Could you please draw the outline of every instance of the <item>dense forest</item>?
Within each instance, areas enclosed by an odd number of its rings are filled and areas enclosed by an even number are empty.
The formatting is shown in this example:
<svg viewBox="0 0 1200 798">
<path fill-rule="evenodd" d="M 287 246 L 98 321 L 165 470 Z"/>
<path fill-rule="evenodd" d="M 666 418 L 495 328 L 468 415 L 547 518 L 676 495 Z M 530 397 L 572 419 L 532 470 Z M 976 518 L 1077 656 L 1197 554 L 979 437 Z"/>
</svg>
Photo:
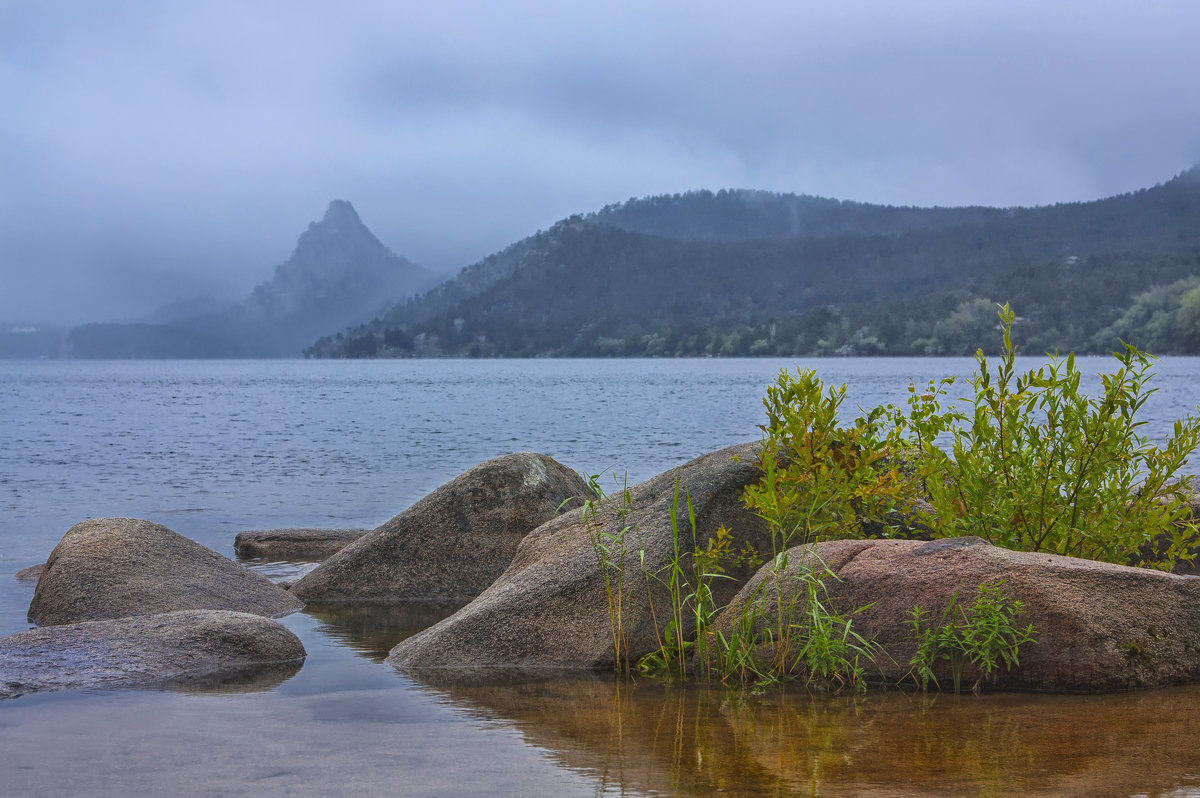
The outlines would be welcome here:
<svg viewBox="0 0 1200 798">
<path fill-rule="evenodd" d="M 372 322 L 316 341 L 305 353 L 313 357 L 385 357 L 959 355 L 997 346 L 995 304 L 1009 302 L 1020 316 L 1013 332 L 1025 351 L 1108 352 L 1125 340 L 1159 354 L 1200 353 L 1200 169 L 1192 169 L 1159 186 L 1107 199 L 1034 208 L 901 208 L 751 191 L 701 192 L 631 200 L 585 216 L 571 217 L 468 268 L 447 283 L 394 308 Z"/>
</svg>

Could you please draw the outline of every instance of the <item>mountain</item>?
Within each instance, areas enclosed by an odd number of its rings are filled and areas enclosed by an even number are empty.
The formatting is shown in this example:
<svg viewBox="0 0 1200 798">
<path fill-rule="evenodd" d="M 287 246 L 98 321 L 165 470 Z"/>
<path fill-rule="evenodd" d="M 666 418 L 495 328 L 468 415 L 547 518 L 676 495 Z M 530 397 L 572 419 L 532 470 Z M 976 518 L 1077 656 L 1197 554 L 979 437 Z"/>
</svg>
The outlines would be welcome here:
<svg viewBox="0 0 1200 798">
<path fill-rule="evenodd" d="M 302 233 L 290 258 L 275 268 L 272 278 L 256 287 L 245 300 L 229 308 L 211 300 L 191 300 L 163 307 L 141 324 L 90 324 L 71 329 L 67 340 L 73 357 L 265 357 L 296 356 L 315 336 L 369 319 L 395 302 L 429 287 L 439 279 L 434 273 L 390 251 L 365 226 L 349 202 L 334 199 L 320 221 L 314 222 Z"/>
<path fill-rule="evenodd" d="M 305 354 L 316 357 L 397 356 L 603 356 L 913 354 L 967 354 L 997 345 L 995 303 L 1010 302 L 1021 318 L 1015 334 L 1027 350 L 1111 351 L 1120 335 L 1135 342 L 1144 337 L 1137 326 L 1166 311 L 1186 327 L 1188 312 L 1161 308 L 1165 291 L 1145 295 L 1157 285 L 1190 289 L 1200 282 L 1200 169 L 1195 168 L 1155 187 L 1106 199 L 1033 208 L 908 208 L 754 191 L 695 192 L 633 200 L 565 220 L 463 270 L 453 279 L 392 309 L 375 321 L 313 344 Z M 1188 351 L 1187 335 L 1179 334 L 1162 351 Z M 1196 345 L 1200 346 L 1200 291 L 1194 302 Z"/>
</svg>

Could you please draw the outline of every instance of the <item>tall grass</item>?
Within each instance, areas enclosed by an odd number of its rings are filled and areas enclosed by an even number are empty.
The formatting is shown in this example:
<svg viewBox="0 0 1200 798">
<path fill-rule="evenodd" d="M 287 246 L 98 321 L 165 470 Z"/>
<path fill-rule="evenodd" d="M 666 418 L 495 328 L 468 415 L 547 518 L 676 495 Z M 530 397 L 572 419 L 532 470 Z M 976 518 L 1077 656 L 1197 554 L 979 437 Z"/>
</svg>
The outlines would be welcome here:
<svg viewBox="0 0 1200 798">
<path fill-rule="evenodd" d="M 612 644 L 614 668 L 619 672 L 627 672 L 630 667 L 629 642 L 624 620 L 624 605 L 628 596 L 625 577 L 626 546 L 628 535 L 636 529 L 636 519 L 627 475 L 622 483 L 615 501 L 606 495 L 597 474 L 585 476 L 590 495 L 584 500 L 581 512 L 581 523 L 588 532 L 601 574 L 606 598 Z M 600 508 L 607 498 L 615 507 L 616 531 L 605 531 L 605 525 L 600 516 Z M 614 471 L 613 478 L 618 481 Z"/>
<path fill-rule="evenodd" d="M 714 598 L 714 581 L 729 578 L 726 568 L 759 565 L 760 559 L 750 546 L 736 547 L 732 533 L 723 526 L 704 541 L 698 532 L 696 513 L 690 495 L 676 483 L 669 511 L 671 551 L 664 565 L 652 569 L 644 547 L 636 551 L 655 639 L 655 648 L 638 659 L 631 670 L 625 611 L 634 594 L 625 566 L 634 553 L 628 548 L 629 534 L 637 528 L 631 492 L 625 487 L 616 503 L 616 530 L 607 532 L 599 511 L 600 491 L 592 478 L 593 497 L 585 502 L 582 517 L 603 575 L 612 639 L 615 670 L 678 681 L 694 678 L 760 687 L 778 682 L 800 679 L 809 687 L 864 689 L 863 665 L 874 661 L 878 648 L 853 631 L 851 617 L 836 613 L 828 606 L 824 579 L 837 578 L 816 558 L 789 569 L 788 534 L 775 529 L 771 566 L 774 578 L 762 580 L 758 591 L 745 602 L 728 634 L 712 630 L 714 618 L 724 609 Z"/>
</svg>

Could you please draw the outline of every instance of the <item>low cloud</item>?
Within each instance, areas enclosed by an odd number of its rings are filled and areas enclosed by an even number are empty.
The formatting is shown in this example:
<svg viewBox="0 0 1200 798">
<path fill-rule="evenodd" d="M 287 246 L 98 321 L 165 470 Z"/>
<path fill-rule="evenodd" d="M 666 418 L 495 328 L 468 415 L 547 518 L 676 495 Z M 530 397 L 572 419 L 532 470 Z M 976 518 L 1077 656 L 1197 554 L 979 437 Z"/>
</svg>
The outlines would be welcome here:
<svg viewBox="0 0 1200 798">
<path fill-rule="evenodd" d="M 455 270 L 564 216 L 635 196 L 700 188 L 750 187 L 896 204 L 1033 204 L 1091 199 L 1160 182 L 1200 159 L 1200 71 L 1195 69 L 1193 32 L 1200 28 L 1200 6 L 1183 0 L 1138 7 L 1112 2 L 946 4 L 939 2 L 684 4 L 455 3 L 431 6 L 279 0 L 250 4 L 220 0 L 200 4 L 14 0 L 0 8 L 0 89 L 11 105 L 0 124 L 0 276 L 0 318 L 80 320 L 134 316 L 170 299 L 197 294 L 240 297 L 286 258 L 297 235 L 334 197 L 349 199 L 380 238 L 401 254 L 439 269 Z"/>
</svg>

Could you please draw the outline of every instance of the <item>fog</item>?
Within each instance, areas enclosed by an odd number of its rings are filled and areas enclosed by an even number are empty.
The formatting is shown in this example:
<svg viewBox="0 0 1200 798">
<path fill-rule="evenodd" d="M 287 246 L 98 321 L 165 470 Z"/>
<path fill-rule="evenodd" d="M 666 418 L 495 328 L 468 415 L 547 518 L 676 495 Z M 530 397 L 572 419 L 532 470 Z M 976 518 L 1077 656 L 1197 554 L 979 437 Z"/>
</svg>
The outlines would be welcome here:
<svg viewBox="0 0 1200 798">
<path fill-rule="evenodd" d="M 2 0 L 0 15 L 0 322 L 133 319 L 168 300 L 206 295 L 239 299 L 288 256 L 298 234 L 335 198 L 349 199 L 379 238 L 405 257 L 450 273 L 565 216 L 636 196 L 703 188 L 756 188 L 903 205 L 1031 205 L 1099 198 L 1159 183 L 1200 161 L 1200 61 L 1194 52 L 1200 5 L 1193 2 L 836 2 L 658 3 L 466 2 L 435 4 L 282 0 L 164 3 L 147 0 Z"/>
</svg>

